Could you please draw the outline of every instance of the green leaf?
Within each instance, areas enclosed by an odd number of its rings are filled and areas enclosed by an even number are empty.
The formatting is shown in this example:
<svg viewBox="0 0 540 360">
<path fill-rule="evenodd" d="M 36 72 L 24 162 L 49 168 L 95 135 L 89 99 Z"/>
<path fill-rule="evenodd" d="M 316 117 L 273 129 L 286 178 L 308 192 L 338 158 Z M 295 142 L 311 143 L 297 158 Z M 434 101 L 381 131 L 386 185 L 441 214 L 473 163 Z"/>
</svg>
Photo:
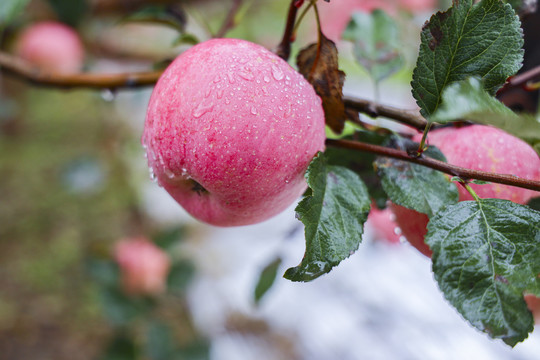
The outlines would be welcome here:
<svg viewBox="0 0 540 360">
<path fill-rule="evenodd" d="M 277 275 L 277 271 L 282 262 L 281 258 L 277 258 L 266 266 L 262 271 L 257 282 L 254 292 L 254 299 L 256 304 L 258 304 L 262 298 L 272 286 L 274 283 Z"/>
<path fill-rule="evenodd" d="M 344 167 L 328 165 L 324 155 L 320 152 L 310 164 L 306 173 L 307 182 L 312 191 L 311 195 L 304 197 L 296 208 L 297 216 L 305 226 L 306 250 L 304 257 L 300 265 L 287 270 L 283 277 L 293 281 L 310 281 L 328 272 L 346 258 L 356 251 L 362 238 L 364 223 L 370 210 L 370 199 L 365 185 L 356 173 Z"/>
<path fill-rule="evenodd" d="M 105 351 L 101 357 L 98 358 L 101 360 L 136 360 L 138 357 L 138 350 L 133 338 L 121 332 L 115 335 L 115 336 L 108 345 Z"/>
<path fill-rule="evenodd" d="M 513 346 L 527 337 L 529 332 L 533 330 L 533 318 L 523 299 L 524 291 L 540 296 L 540 213 L 529 208 L 506 200 L 494 199 L 485 199 L 478 201 L 464 201 L 447 207 L 432 218 L 428 225 L 428 233 L 425 241 L 433 251 L 433 270 L 435 278 L 446 298 L 473 326 L 495 338 L 499 338 L 509 345 Z"/>
<path fill-rule="evenodd" d="M 101 301 L 104 307 L 104 312 L 107 319 L 114 325 L 119 326 L 123 326 L 129 323 L 138 317 L 144 315 L 156 305 L 150 298 L 144 298 L 128 296 L 118 289 L 107 287 L 101 289 L 100 294 Z"/>
<path fill-rule="evenodd" d="M 540 122 L 533 115 L 525 114 L 516 114 L 495 98 L 485 91 L 481 81 L 475 78 L 470 78 L 450 85 L 443 91 L 441 105 L 433 114 L 429 120 L 434 122 L 443 123 L 460 120 L 467 120 L 482 124 L 495 126 L 523 140 L 532 145 L 540 144 Z"/>
<path fill-rule="evenodd" d="M 199 43 L 200 41 L 194 34 L 186 33 L 181 33 L 173 42 L 172 46 L 176 46 L 185 44 L 188 45 L 195 45 Z"/>
<path fill-rule="evenodd" d="M 162 24 L 170 27 L 181 33 L 184 31 L 187 19 L 186 15 L 180 7 L 174 6 L 167 6 L 151 5 L 153 6 L 148 6 L 136 12 L 125 17 L 122 21 L 139 22 L 146 22 Z"/>
<path fill-rule="evenodd" d="M 458 201 L 458 192 L 456 186 L 441 172 L 420 165 L 385 157 L 379 157 L 376 162 L 377 173 L 381 179 L 381 183 L 383 188 L 393 203 L 412 209 L 425 214 L 430 217 L 437 213 L 440 209 L 448 204 L 455 203 Z M 423 156 L 428 156 L 439 160 L 446 161 L 443 154 L 434 146 L 430 146 L 424 153 Z M 418 148 L 418 144 L 412 142 L 404 139 L 400 139 L 400 147 L 411 147 Z"/>
<path fill-rule="evenodd" d="M 167 279 L 167 287 L 169 291 L 175 294 L 183 295 L 187 287 L 190 283 L 196 271 L 195 267 L 191 261 L 187 260 L 180 260 L 175 262 L 172 266 Z"/>
<path fill-rule="evenodd" d="M 433 15 L 428 23 L 422 29 L 419 56 L 413 74 L 412 93 L 418 104 L 424 117 L 429 117 L 440 105 L 442 92 L 447 85 L 474 76 L 481 78 L 488 93 L 493 94 L 508 78 L 520 69 L 523 58 L 523 41 L 520 23 L 511 6 L 498 0 L 482 0 L 473 5 L 473 0 L 456 0 L 451 8 L 445 12 L 439 12 Z"/>
<path fill-rule="evenodd" d="M 353 42 L 354 46 L 354 54 L 357 61 L 369 72 L 376 82 L 378 82 L 396 72 L 403 66 L 404 62 L 400 52 L 399 31 L 395 21 L 382 10 L 376 9 L 371 14 L 363 12 L 353 12 L 351 21 L 348 24 L 343 34 L 343 39 Z"/>
<path fill-rule="evenodd" d="M 7 25 L 12 21 L 23 11 L 30 0 L 2 0 L 0 3 L 0 30 Z"/>
<path fill-rule="evenodd" d="M 540 197 L 535 197 L 529 201 L 527 205 L 533 209 L 539 211 L 540 211 Z"/>
<path fill-rule="evenodd" d="M 153 237 L 154 244 L 158 246 L 164 250 L 168 251 L 170 250 L 181 241 L 184 234 L 184 227 L 180 226 L 175 226 L 161 231 Z"/>
<path fill-rule="evenodd" d="M 169 326 L 154 319 L 149 325 L 146 334 L 146 352 L 148 359 L 155 360 L 169 360 L 173 358 L 174 347 L 174 343 L 171 330 Z"/>
<path fill-rule="evenodd" d="M 47 0 L 57 15 L 58 19 L 62 22 L 74 26 L 78 25 L 88 11 L 88 5 L 86 0 L 71 0 L 67 1 L 63 0 Z"/>
<path fill-rule="evenodd" d="M 367 187 L 371 198 L 376 202 L 378 208 L 382 209 L 385 208 L 388 197 L 382 187 L 379 179 L 374 170 L 374 163 L 376 159 L 376 155 L 369 153 L 363 153 L 349 149 L 334 147 L 330 147 L 325 150 L 325 155 L 329 164 L 346 167 L 359 175 Z M 357 131 L 350 136 L 344 137 L 344 139 L 364 142 L 372 144 L 381 145 L 388 140 L 388 135 L 384 136 L 370 131 Z"/>
</svg>

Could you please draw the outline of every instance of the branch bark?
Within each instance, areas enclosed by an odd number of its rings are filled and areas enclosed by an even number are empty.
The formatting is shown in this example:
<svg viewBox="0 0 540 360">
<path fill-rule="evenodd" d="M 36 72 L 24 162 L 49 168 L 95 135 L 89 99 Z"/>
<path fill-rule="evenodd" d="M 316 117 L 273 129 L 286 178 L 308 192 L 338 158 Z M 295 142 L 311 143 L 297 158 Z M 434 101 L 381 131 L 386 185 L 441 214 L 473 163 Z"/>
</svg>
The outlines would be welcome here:
<svg viewBox="0 0 540 360">
<path fill-rule="evenodd" d="M 406 110 L 386 105 L 379 104 L 368 100 L 345 96 L 344 100 L 346 108 L 354 110 L 366 114 L 371 117 L 378 117 L 380 116 L 389 118 L 423 131 L 427 125 L 427 121 L 422 117 L 418 111 L 410 110 Z"/>
<path fill-rule="evenodd" d="M 0 70 L 1 70 L 11 75 L 27 81 L 35 85 L 65 88 L 82 88 L 105 89 L 133 88 L 147 86 L 153 86 L 157 82 L 163 71 L 158 71 L 127 73 L 101 74 L 89 73 L 63 74 L 46 72 L 22 59 L 0 51 Z"/>
<path fill-rule="evenodd" d="M 492 173 L 464 168 L 453 165 L 434 159 L 426 157 L 413 157 L 404 151 L 377 145 L 356 141 L 345 140 L 327 139 L 326 146 L 345 148 L 360 151 L 374 153 L 382 156 L 389 157 L 421 165 L 437 170 L 449 175 L 459 177 L 464 180 L 480 180 L 507 185 L 528 189 L 540 192 L 540 181 L 529 180 L 517 177 L 512 175 Z"/>
<path fill-rule="evenodd" d="M 297 0 L 291 0 L 289 8 L 288 13 L 286 24 L 282 39 L 275 52 L 280 57 L 286 61 L 289 59 L 291 50 L 291 44 L 293 35 L 294 27 L 296 19 L 298 7 L 296 5 Z"/>
</svg>

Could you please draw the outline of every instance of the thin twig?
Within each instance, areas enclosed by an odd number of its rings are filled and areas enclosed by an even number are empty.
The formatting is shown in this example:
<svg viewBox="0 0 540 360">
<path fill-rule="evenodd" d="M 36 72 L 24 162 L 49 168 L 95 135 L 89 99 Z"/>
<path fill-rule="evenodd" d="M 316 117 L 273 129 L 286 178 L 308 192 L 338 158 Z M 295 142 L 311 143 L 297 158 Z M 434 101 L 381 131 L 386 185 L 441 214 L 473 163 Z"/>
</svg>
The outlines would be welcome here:
<svg viewBox="0 0 540 360">
<path fill-rule="evenodd" d="M 406 110 L 386 105 L 379 104 L 368 100 L 355 98 L 346 96 L 344 100 L 346 108 L 352 109 L 356 111 L 364 113 L 371 117 L 378 117 L 380 116 L 392 119 L 413 127 L 421 131 L 425 129 L 427 122 L 420 114 L 418 111 Z"/>
<path fill-rule="evenodd" d="M 0 70 L 36 85 L 66 88 L 83 88 L 106 89 L 131 88 L 149 86 L 153 86 L 157 81 L 163 72 L 161 71 L 104 74 L 88 73 L 64 74 L 47 72 L 31 64 L 24 60 L 6 53 L 0 52 Z"/>
<path fill-rule="evenodd" d="M 235 19 L 236 15 L 238 12 L 243 2 L 243 0 L 233 0 L 233 3 L 221 27 L 215 35 L 214 37 L 217 38 L 221 38 L 225 36 L 225 34 L 235 26 L 236 26 Z"/>
<path fill-rule="evenodd" d="M 452 176 L 456 176 L 466 181 L 475 179 L 480 180 L 528 189 L 536 191 L 540 191 L 540 181 L 529 180 L 506 174 L 499 174 L 486 172 L 464 168 L 449 164 L 435 159 L 422 156 L 420 157 L 413 157 L 404 151 L 377 145 L 356 141 L 345 140 L 327 139 L 326 146 L 345 148 L 372 153 L 421 165 L 437 170 Z"/>
<path fill-rule="evenodd" d="M 291 49 L 291 42 L 293 41 L 294 27 L 298 8 L 295 4 L 297 0 L 292 0 L 289 7 L 286 25 L 281 42 L 278 46 L 276 50 L 276 54 L 280 57 L 286 61 L 288 61 L 290 55 Z"/>
<path fill-rule="evenodd" d="M 498 95 L 508 90 L 518 87 L 524 87 L 530 82 L 534 80 L 538 80 L 540 76 L 540 65 L 522 73 L 509 78 L 507 82 L 498 92 Z"/>
</svg>

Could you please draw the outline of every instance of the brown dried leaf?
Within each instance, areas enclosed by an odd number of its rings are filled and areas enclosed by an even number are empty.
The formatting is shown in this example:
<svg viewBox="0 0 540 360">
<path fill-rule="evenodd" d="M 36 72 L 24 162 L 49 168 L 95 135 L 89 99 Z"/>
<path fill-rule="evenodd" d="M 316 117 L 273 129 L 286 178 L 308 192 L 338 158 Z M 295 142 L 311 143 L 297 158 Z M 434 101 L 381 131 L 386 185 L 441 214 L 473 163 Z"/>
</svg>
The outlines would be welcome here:
<svg viewBox="0 0 540 360">
<path fill-rule="evenodd" d="M 300 51 L 297 57 L 297 64 L 299 71 L 313 86 L 317 94 L 321 97 L 327 125 L 336 133 L 339 134 L 343 131 L 346 116 L 342 90 L 345 77 L 345 73 L 338 68 L 338 53 L 334 42 L 328 39 L 321 34 L 321 42 L 312 44 Z"/>
</svg>

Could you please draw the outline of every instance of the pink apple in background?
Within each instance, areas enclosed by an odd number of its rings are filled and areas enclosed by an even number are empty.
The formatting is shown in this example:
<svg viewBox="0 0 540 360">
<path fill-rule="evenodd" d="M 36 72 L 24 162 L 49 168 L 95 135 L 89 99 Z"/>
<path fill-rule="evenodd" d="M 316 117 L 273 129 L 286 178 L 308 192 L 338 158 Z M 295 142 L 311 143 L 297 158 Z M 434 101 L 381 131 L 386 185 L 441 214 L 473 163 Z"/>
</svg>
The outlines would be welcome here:
<svg viewBox="0 0 540 360">
<path fill-rule="evenodd" d="M 147 239 L 141 237 L 139 238 L 130 238 L 124 239 L 117 243 L 114 256 L 120 268 L 121 280 L 121 284 L 126 293 L 133 295 L 154 295 L 162 293 L 166 290 L 166 281 L 170 266 L 170 260 L 168 255 L 163 250 Z"/>
<path fill-rule="evenodd" d="M 524 299 L 526 303 L 528 308 L 532 313 L 534 320 L 536 324 L 540 324 L 540 298 L 536 297 L 535 295 L 529 294 L 524 294 Z"/>
<path fill-rule="evenodd" d="M 395 216 L 392 212 L 390 208 L 378 209 L 373 203 L 368 217 L 366 225 L 372 227 L 374 232 L 375 238 L 378 240 L 382 240 L 391 243 L 395 244 L 400 243 L 400 239 L 401 235 L 399 230 L 397 230 L 398 227 L 395 221 Z"/>
<path fill-rule="evenodd" d="M 197 219 L 218 226 L 232 226 L 252 224 L 268 219 L 291 205 L 307 188 L 304 175 L 309 163 L 318 152 L 324 149 L 325 133 L 325 121 L 321 101 L 307 81 L 283 60 L 260 45 L 237 39 L 215 39 L 198 44 L 177 57 L 160 78 L 150 98 L 142 141 L 146 149 L 149 165 L 161 186 L 183 207 Z"/>
<path fill-rule="evenodd" d="M 34 64 L 47 71 L 55 72 L 65 74 L 80 72 L 84 59 L 84 47 L 78 35 L 75 30 L 63 24 L 57 22 L 47 21 L 34 24 L 23 30 L 16 41 L 15 49 L 15 53 L 22 58 Z"/>
<path fill-rule="evenodd" d="M 459 128 L 449 127 L 431 131 L 428 135 L 428 143 L 437 146 L 446 157 L 448 163 L 467 168 L 503 174 L 511 174 L 527 179 L 540 180 L 540 158 L 533 148 L 523 141 L 497 128 L 480 125 L 473 125 Z M 428 217 L 424 214 L 393 204 L 391 208 L 396 216 L 396 221 L 409 242 L 426 256 L 431 256 L 431 250 L 424 242 Z M 471 184 L 471 188 L 475 191 L 480 198 L 494 198 L 510 200 L 523 205 L 540 193 L 531 190 L 493 183 L 484 185 Z M 459 201 L 474 199 L 462 186 L 458 186 Z M 422 135 L 416 135 L 414 140 L 419 141 Z"/>
</svg>

